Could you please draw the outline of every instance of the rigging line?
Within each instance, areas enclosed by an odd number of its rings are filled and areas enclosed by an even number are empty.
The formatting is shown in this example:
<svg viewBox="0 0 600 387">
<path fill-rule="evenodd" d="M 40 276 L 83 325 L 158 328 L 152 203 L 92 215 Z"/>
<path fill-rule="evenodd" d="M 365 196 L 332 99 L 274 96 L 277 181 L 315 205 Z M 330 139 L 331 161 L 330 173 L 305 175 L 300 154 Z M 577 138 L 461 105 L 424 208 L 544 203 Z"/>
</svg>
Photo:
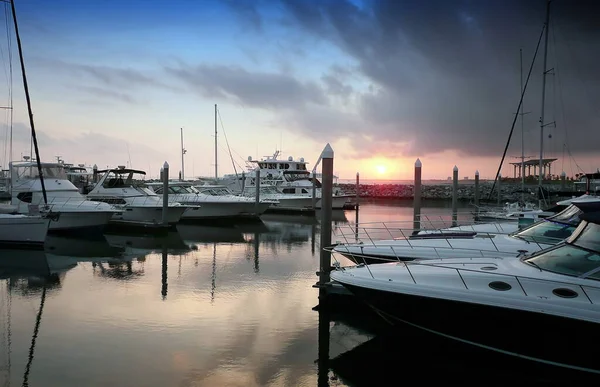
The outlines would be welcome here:
<svg viewBox="0 0 600 387">
<path fill-rule="evenodd" d="M 230 158 L 231 159 L 234 170 L 234 172 L 237 179 L 238 174 L 235 165 L 231 152 L 230 146 L 229 145 L 228 140 L 224 127 L 222 119 L 220 114 L 220 110 L 218 109 L 217 108 L 217 112 L 221 126 L 226 142 L 227 147 L 229 152 Z"/>
<path fill-rule="evenodd" d="M 525 83 L 521 94 L 517 112 L 520 111 L 523 102 L 523 98 L 527 88 L 534 65 L 544 33 L 546 26 L 545 23 L 542 28 L 532 60 Z M 515 126 L 517 119 L 519 115 L 515 113 L 513 120 L 507 143 L 506 143 L 502 157 L 492 186 L 487 199 L 490 199 L 494 191 L 503 163 L 505 159 L 506 155 Z"/>
</svg>

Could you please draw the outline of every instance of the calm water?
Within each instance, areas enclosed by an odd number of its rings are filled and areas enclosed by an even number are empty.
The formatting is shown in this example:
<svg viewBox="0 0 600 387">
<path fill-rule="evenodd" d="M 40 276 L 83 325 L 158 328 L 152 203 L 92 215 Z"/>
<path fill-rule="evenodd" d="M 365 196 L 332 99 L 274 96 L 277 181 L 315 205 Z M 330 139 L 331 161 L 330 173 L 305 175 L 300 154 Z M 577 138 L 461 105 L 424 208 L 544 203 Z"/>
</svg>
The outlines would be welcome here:
<svg viewBox="0 0 600 387">
<path fill-rule="evenodd" d="M 416 364 L 428 364 L 443 348 L 417 344 L 398 343 L 381 339 L 380 321 L 364 310 L 338 302 L 313 310 L 319 303 L 318 290 L 312 287 L 317 279 L 320 225 L 317 218 L 272 215 L 264 217 L 263 224 L 238 227 L 181 226 L 166 238 L 107 235 L 97 241 L 49 237 L 46 252 L 0 251 L 0 386 L 318 386 L 372 385 L 374 381 L 392 378 L 434 377 L 435 373 L 420 373 Z M 364 204 L 360 211 L 360 222 L 372 222 L 412 219 L 410 202 Z M 339 239 L 341 231 L 354 221 L 355 212 L 334 212 L 333 240 Z M 450 215 L 446 203 L 422 210 L 426 214 Z M 400 369 L 385 363 L 396 359 L 412 366 Z M 451 355 L 442 360 L 444 365 L 451 364 Z M 375 369 L 377 365 L 385 365 L 384 371 Z M 463 365 L 460 372 L 471 367 Z M 421 347 L 421 353 L 411 351 Z"/>
</svg>

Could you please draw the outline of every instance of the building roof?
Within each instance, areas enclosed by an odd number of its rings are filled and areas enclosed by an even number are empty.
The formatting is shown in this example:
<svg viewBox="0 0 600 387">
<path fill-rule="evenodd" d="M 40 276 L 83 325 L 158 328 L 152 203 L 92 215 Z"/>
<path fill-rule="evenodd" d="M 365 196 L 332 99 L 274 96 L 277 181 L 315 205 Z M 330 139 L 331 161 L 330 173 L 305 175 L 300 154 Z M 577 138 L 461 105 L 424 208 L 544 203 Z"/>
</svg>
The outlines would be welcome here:
<svg viewBox="0 0 600 387">
<path fill-rule="evenodd" d="M 539 159 L 534 159 L 536 160 L 528 160 L 524 161 L 524 165 L 527 166 L 535 166 L 539 165 Z M 553 162 L 557 160 L 556 158 L 550 158 L 546 159 L 542 159 L 542 160 L 544 164 L 548 164 Z M 521 162 L 512 162 L 509 164 L 513 165 L 517 165 L 520 166 L 521 164 Z"/>
</svg>

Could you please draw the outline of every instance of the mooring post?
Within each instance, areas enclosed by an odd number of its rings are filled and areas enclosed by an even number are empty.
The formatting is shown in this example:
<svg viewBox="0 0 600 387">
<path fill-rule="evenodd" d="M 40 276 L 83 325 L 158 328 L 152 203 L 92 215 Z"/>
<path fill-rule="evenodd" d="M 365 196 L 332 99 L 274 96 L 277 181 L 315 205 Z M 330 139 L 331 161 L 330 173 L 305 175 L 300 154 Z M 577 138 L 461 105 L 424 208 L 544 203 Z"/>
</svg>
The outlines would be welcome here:
<svg viewBox="0 0 600 387">
<path fill-rule="evenodd" d="M 497 193 L 497 204 L 499 208 L 501 205 L 501 181 L 502 175 L 498 173 Z"/>
<path fill-rule="evenodd" d="M 239 192 L 243 195 L 244 194 L 246 181 L 245 172 L 242 172 L 241 176 L 241 192 Z"/>
<path fill-rule="evenodd" d="M 413 218 L 413 230 L 420 230 L 421 226 L 421 211 L 422 177 L 422 164 L 419 158 L 415 161 L 414 170 L 414 174 L 413 197 L 413 209 L 414 213 Z"/>
<path fill-rule="evenodd" d="M 162 246 L 162 250 L 161 281 L 161 292 L 162 300 L 166 300 L 168 289 L 168 249 L 165 241 Z"/>
<path fill-rule="evenodd" d="M 475 175 L 474 198 L 475 206 L 479 206 L 479 193 L 480 195 L 479 186 L 479 172 L 480 171 L 476 170 Z"/>
<path fill-rule="evenodd" d="M 356 181 L 355 194 L 356 198 L 355 199 L 356 209 L 358 212 L 359 207 L 360 189 L 360 179 L 359 172 L 357 172 L 356 175 Z"/>
<path fill-rule="evenodd" d="M 163 193 L 163 199 L 162 220 L 162 224 L 167 226 L 168 222 L 168 192 L 169 170 L 169 165 L 165 160 L 162 170 Z"/>
<path fill-rule="evenodd" d="M 359 209 L 360 187 L 360 179 L 358 171 L 356 175 L 355 200 L 355 242 L 357 242 L 358 244 L 359 238 Z"/>
<path fill-rule="evenodd" d="M 94 163 L 93 170 L 93 182 L 94 184 L 98 182 L 98 166 L 95 164 Z"/>
<path fill-rule="evenodd" d="M 260 173 L 260 169 L 257 168 L 255 171 L 255 186 L 256 190 L 255 195 L 255 209 L 258 215 L 259 212 L 260 196 L 260 188 L 261 182 Z"/>
<path fill-rule="evenodd" d="M 313 172 L 312 175 L 312 206 L 313 210 L 316 210 L 317 207 L 316 206 L 317 199 L 316 192 L 316 172 Z"/>
<path fill-rule="evenodd" d="M 456 165 L 455 165 L 453 169 L 453 179 L 452 202 L 452 226 L 455 227 L 457 226 L 457 218 L 458 196 L 458 169 Z"/>
<path fill-rule="evenodd" d="M 319 283 L 322 286 L 330 282 L 331 260 L 331 252 L 324 249 L 324 247 L 329 247 L 331 243 L 332 211 L 333 175 L 334 152 L 329 143 L 328 143 L 323 150 L 321 155 L 322 159 L 322 173 L 321 206 L 321 234 L 320 239 L 321 243 L 320 258 Z"/>
<path fill-rule="evenodd" d="M 561 191 L 564 191 L 566 188 L 566 173 L 563 171 L 560 176 L 561 182 Z"/>
<path fill-rule="evenodd" d="M 163 167 L 161 167 L 160 172 L 159 178 L 161 182 L 164 180 L 164 171 Z"/>
</svg>

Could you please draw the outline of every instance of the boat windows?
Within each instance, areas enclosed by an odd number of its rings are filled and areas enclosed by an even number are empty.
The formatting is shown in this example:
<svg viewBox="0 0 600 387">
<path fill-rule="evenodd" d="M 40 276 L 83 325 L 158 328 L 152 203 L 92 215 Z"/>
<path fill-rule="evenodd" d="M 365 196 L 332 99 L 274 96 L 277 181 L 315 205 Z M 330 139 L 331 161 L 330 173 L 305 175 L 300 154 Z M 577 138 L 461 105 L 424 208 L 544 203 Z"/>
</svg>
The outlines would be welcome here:
<svg viewBox="0 0 600 387">
<path fill-rule="evenodd" d="M 29 164 L 24 166 L 14 165 L 12 171 L 14 172 L 17 179 L 39 179 L 39 172 L 36 164 Z M 63 180 L 67 180 L 67 175 L 63 167 L 59 165 L 46 165 L 42 164 L 42 173 L 45 178 L 49 178 Z"/>
<path fill-rule="evenodd" d="M 27 203 L 32 203 L 32 192 L 20 192 L 19 194 L 18 192 L 17 198 L 21 201 Z"/>
<path fill-rule="evenodd" d="M 568 244 L 565 244 L 560 247 L 545 251 L 526 259 L 525 262 L 528 262 L 541 269 L 556 273 L 579 277 L 592 278 L 590 279 L 600 280 L 600 254 L 596 252 L 591 251 Z"/>
<path fill-rule="evenodd" d="M 600 225 L 593 223 L 587 223 L 582 231 L 578 234 L 573 242 L 576 245 L 591 250 L 600 251 Z"/>
<path fill-rule="evenodd" d="M 576 226 L 548 221 L 543 221 L 521 230 L 513 234 L 512 235 L 520 239 L 535 243 L 540 243 L 555 244 L 569 237 L 573 233 L 576 228 Z"/>
<path fill-rule="evenodd" d="M 283 188 L 282 191 L 285 194 L 295 194 L 296 192 L 295 188 Z"/>
</svg>

